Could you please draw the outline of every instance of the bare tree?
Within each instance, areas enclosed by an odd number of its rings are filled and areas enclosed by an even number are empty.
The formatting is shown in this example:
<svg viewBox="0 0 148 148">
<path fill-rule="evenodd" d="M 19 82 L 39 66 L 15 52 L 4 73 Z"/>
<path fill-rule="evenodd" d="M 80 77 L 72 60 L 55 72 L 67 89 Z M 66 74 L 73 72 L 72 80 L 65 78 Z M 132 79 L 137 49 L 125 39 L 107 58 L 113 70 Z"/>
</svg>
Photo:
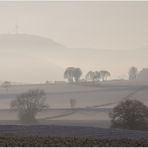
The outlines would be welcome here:
<svg viewBox="0 0 148 148">
<path fill-rule="evenodd" d="M 69 82 L 72 83 L 73 83 L 75 79 L 75 82 L 78 82 L 82 74 L 82 72 L 80 68 L 70 67 L 66 68 L 66 69 L 64 73 L 64 77 L 66 80 L 67 78 Z"/>
<path fill-rule="evenodd" d="M 48 108 L 48 106 L 45 102 L 46 98 L 46 95 L 44 91 L 43 90 L 39 90 L 38 89 L 34 90 L 30 90 L 17 96 L 16 100 L 15 100 L 11 102 L 11 106 L 12 108 L 17 110 L 18 112 L 18 116 L 20 120 L 22 123 L 31 124 L 36 122 L 37 121 L 36 118 L 37 113 L 43 110 L 44 109 Z"/>
<path fill-rule="evenodd" d="M 69 82 L 72 83 L 73 83 L 74 74 L 73 76 L 74 67 L 70 67 L 66 68 L 66 69 L 64 73 L 64 77 L 66 80 L 67 78 Z"/>
<path fill-rule="evenodd" d="M 73 77 L 74 75 L 75 82 L 78 82 L 82 74 L 82 72 L 80 68 L 75 68 L 73 74 L 74 72 Z"/>
<path fill-rule="evenodd" d="M 91 71 L 90 71 L 86 74 L 85 79 L 86 77 L 86 80 L 90 81 L 88 80 L 93 81 L 98 81 L 100 78 L 100 72 L 96 71 L 95 72 Z"/>
<path fill-rule="evenodd" d="M 138 70 L 137 68 L 133 66 L 133 67 L 130 68 L 128 73 L 129 77 L 129 80 L 135 80 L 137 78 Z"/>
<path fill-rule="evenodd" d="M 100 72 L 96 71 L 94 73 L 94 79 L 93 77 L 94 81 L 99 81 L 100 79 Z"/>
<path fill-rule="evenodd" d="M 85 79 L 88 81 L 93 81 L 94 79 L 94 72 L 92 71 L 90 71 L 86 74 Z"/>
<path fill-rule="evenodd" d="M 107 78 L 111 76 L 110 72 L 105 70 L 101 70 L 103 71 L 100 71 L 100 77 L 102 80 L 103 81 L 107 80 Z"/>
</svg>

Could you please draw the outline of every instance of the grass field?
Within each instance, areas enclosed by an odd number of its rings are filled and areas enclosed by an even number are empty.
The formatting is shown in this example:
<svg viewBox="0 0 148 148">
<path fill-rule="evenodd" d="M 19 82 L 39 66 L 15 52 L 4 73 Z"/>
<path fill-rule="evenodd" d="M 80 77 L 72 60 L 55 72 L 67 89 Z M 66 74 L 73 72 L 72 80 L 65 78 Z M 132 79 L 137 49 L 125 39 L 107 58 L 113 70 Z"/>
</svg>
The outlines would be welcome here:
<svg viewBox="0 0 148 148">
<path fill-rule="evenodd" d="M 46 124 L 69 125 L 85 126 L 102 127 L 110 127 L 109 119 L 110 121 L 108 114 L 115 105 L 128 96 L 132 99 L 137 99 L 143 102 L 148 105 L 148 87 L 146 82 L 144 83 L 124 81 L 109 81 L 107 82 L 102 82 L 98 84 L 77 84 L 79 85 L 73 84 L 53 84 L 19 85 L 14 85 L 9 88 L 8 94 L 4 88 L 0 87 L 0 124 L 7 124 L 11 123 L 16 124 L 18 123 L 17 112 L 9 109 L 10 103 L 17 95 L 30 89 L 42 89 L 46 92 L 47 96 L 47 102 L 51 109 L 40 112 L 37 116 L 39 120 L 40 124 Z M 77 103 L 76 102 L 76 107 L 74 110 L 70 108 L 70 102 L 69 104 L 70 99 L 75 99 Z"/>
</svg>

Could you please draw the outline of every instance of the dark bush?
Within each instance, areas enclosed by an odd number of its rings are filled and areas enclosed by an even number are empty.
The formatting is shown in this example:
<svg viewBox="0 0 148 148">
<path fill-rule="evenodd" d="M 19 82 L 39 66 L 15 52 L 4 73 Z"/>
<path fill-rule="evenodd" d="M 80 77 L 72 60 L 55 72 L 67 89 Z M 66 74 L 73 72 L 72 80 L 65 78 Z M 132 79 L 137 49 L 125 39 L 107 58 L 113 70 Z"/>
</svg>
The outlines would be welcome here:
<svg viewBox="0 0 148 148">
<path fill-rule="evenodd" d="M 116 128 L 122 128 L 136 130 L 147 130 L 148 128 L 148 107 L 142 103 L 140 101 L 127 99 L 121 102 L 115 107 L 113 109 L 111 113 L 110 112 L 111 122 L 112 123 L 111 127 Z"/>
</svg>

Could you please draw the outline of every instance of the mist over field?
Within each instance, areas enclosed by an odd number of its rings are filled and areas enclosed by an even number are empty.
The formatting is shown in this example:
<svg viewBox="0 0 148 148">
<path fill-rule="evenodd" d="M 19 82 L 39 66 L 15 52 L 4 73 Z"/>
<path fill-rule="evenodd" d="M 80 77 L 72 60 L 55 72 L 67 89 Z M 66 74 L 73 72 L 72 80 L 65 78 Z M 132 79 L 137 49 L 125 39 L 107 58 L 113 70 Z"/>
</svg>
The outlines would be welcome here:
<svg viewBox="0 0 148 148">
<path fill-rule="evenodd" d="M 49 1 L 43 2 L 21 2 L 0 2 L 0 16 L 1 20 L 0 37 L 0 54 L 1 80 L 5 80 L 32 83 L 44 82 L 47 80 L 53 81 L 58 80 L 63 80 L 63 73 L 65 68 L 71 66 L 80 67 L 83 71 L 83 78 L 89 70 L 97 70 L 108 69 L 112 74 L 110 79 L 127 79 L 128 77 L 127 73 L 131 66 L 136 66 L 139 70 L 148 67 L 147 63 L 147 39 L 148 35 L 147 28 L 148 23 L 147 18 L 147 9 L 148 5 L 147 2 L 78 2 L 53 2 Z M 16 71 L 19 70 L 19 74 L 16 78 Z"/>
<path fill-rule="evenodd" d="M 0 1 L 0 98 L 0 131 L 3 130 L 2 125 L 42 125 L 45 129 L 47 125 L 51 131 L 50 126 L 64 126 L 62 130 L 67 126 L 74 128 L 71 126 L 85 127 L 89 129 L 85 132 L 89 135 L 89 131 L 95 131 L 93 135 L 97 135 L 95 128 L 98 128 L 97 132 L 103 128 L 119 128 L 113 126 L 114 112 L 116 108 L 121 102 L 121 110 L 132 113 L 134 117 L 137 117 L 137 107 L 140 103 L 140 115 L 148 115 L 148 57 L 148 33 L 147 29 L 148 23 L 148 1 L 142 2 L 138 1 L 134 2 L 130 1 L 115 2 L 107 1 L 54 1 Z M 80 129 L 76 135 L 85 135 Z M 135 105 L 133 111 L 131 106 L 129 100 Z M 68 136 L 73 135 L 68 128 Z M 139 125 L 139 127 L 131 130 L 141 130 Z M 66 132 L 60 134 L 64 137 Z M 120 136 L 122 131 L 117 131 Z M 135 120 L 129 119 L 133 122 Z M 125 127 L 129 130 L 132 129 Z M 124 100 L 126 105 L 124 106 Z M 93 126 L 94 130 L 91 129 Z"/>
</svg>

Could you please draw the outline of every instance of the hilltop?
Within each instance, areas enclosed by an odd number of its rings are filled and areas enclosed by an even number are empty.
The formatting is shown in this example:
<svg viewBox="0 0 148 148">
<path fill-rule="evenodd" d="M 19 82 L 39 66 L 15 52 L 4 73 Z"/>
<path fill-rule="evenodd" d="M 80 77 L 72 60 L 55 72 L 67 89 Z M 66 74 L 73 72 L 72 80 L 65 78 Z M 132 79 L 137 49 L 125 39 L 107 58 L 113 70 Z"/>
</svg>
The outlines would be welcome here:
<svg viewBox="0 0 148 148">
<path fill-rule="evenodd" d="M 57 42 L 51 39 L 45 37 L 37 36 L 39 35 L 25 34 L 0 34 L 0 49 L 14 49 L 19 48 L 19 50 L 26 48 L 38 49 L 42 48 L 42 49 L 59 48 L 64 48 L 64 46 Z"/>
</svg>

